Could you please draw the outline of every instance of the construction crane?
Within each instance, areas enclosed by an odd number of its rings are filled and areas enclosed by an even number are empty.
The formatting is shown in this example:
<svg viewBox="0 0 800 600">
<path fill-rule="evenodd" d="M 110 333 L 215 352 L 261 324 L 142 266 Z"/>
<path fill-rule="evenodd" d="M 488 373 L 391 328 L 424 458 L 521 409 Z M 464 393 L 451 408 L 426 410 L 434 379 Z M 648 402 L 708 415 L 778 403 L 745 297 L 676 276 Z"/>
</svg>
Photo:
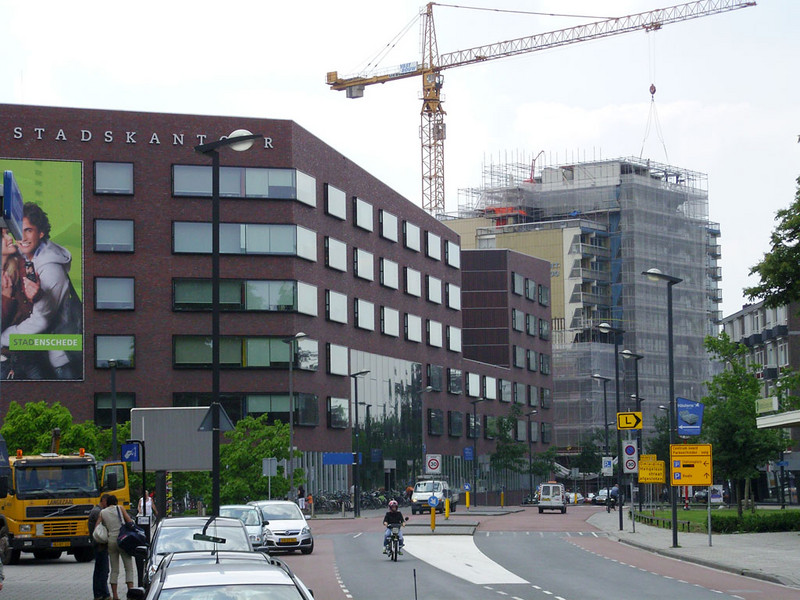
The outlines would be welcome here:
<svg viewBox="0 0 800 600">
<path fill-rule="evenodd" d="M 445 204 L 444 181 L 444 142 L 446 135 L 443 104 L 441 93 L 444 80 L 442 70 L 503 58 L 636 31 L 655 31 L 668 24 L 731 11 L 757 5 L 753 0 L 703 0 L 621 17 L 603 20 L 583 25 L 448 53 L 439 54 L 434 24 L 433 8 L 437 3 L 429 2 L 420 14 L 422 21 L 422 56 L 420 61 L 408 62 L 395 67 L 376 70 L 342 78 L 336 71 L 328 72 L 326 82 L 332 90 L 345 91 L 348 98 L 362 98 L 366 86 L 415 77 L 422 78 L 421 142 L 422 176 L 422 208 L 432 214 L 444 213 Z"/>
</svg>

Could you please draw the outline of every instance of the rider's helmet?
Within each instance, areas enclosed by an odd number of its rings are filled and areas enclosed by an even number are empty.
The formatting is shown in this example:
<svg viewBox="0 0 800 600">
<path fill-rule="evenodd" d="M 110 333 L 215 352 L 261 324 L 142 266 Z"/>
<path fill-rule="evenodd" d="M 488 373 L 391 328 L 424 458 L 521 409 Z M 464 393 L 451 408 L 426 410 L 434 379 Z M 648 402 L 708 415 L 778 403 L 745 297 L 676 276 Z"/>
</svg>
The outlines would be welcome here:
<svg viewBox="0 0 800 600">
<path fill-rule="evenodd" d="M 388 507 L 391 509 L 397 509 L 398 507 L 398 502 L 395 500 L 390 500 L 388 504 Z"/>
</svg>

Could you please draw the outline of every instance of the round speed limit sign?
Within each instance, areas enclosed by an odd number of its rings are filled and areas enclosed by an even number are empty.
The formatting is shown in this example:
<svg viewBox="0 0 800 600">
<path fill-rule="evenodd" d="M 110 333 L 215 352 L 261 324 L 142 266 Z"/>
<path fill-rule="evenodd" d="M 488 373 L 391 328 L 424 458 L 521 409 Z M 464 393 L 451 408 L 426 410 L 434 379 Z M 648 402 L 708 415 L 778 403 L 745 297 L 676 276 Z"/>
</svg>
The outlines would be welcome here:
<svg viewBox="0 0 800 600">
<path fill-rule="evenodd" d="M 627 459 L 625 463 L 626 468 L 629 470 L 633 470 L 635 469 L 637 465 L 636 460 L 631 459 Z"/>
<path fill-rule="evenodd" d="M 426 464 L 428 473 L 438 473 L 441 468 L 441 460 L 439 456 L 428 456 Z"/>
</svg>

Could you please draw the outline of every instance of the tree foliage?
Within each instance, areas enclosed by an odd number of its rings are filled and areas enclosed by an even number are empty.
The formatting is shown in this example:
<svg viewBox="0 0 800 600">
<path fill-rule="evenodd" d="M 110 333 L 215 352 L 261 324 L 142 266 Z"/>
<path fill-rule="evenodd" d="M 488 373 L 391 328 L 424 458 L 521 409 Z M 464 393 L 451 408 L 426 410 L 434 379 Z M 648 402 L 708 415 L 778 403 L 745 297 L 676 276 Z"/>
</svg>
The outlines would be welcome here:
<svg viewBox="0 0 800 600">
<path fill-rule="evenodd" d="M 794 201 L 788 208 L 777 211 L 776 216 L 777 225 L 770 237 L 770 249 L 756 265 L 750 269 L 750 275 L 757 274 L 761 280 L 758 284 L 744 289 L 745 295 L 752 300 L 763 300 L 767 307 L 774 308 L 788 304 L 800 298 L 800 194 L 800 176 L 797 180 L 798 187 Z"/>
<path fill-rule="evenodd" d="M 496 439 L 495 452 L 490 455 L 490 463 L 493 470 L 498 471 L 503 471 L 507 470 L 518 473 L 527 472 L 528 462 L 527 452 L 528 452 L 527 444 L 515 439 L 517 423 L 521 415 L 521 409 L 519 405 L 512 403 L 508 416 L 498 416 L 496 422 Z"/>
</svg>

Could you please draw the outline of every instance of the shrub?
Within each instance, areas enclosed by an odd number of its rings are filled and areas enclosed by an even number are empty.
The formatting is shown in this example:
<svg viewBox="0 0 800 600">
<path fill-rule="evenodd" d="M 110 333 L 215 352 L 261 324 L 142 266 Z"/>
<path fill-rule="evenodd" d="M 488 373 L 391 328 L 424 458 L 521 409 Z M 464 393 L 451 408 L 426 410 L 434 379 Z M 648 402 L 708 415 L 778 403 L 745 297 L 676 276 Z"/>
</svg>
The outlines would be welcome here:
<svg viewBox="0 0 800 600">
<path fill-rule="evenodd" d="M 734 515 L 718 515 L 712 514 L 711 519 L 712 531 L 719 533 L 751 533 L 785 531 L 800 531 L 800 511 L 792 510 L 770 510 L 754 513 L 746 513 L 741 517 Z"/>
</svg>

